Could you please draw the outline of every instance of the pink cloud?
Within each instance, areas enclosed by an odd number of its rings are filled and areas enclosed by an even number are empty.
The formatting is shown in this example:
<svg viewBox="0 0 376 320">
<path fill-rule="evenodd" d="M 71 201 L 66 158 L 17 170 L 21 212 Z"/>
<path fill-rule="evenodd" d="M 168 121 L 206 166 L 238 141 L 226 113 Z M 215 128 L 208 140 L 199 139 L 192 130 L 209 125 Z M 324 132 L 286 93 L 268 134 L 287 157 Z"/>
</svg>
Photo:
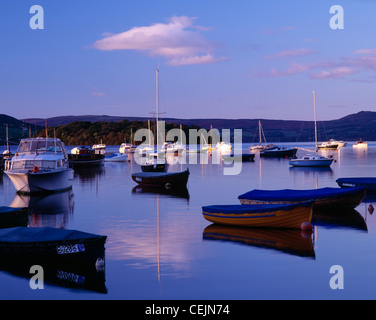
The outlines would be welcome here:
<svg viewBox="0 0 376 320">
<path fill-rule="evenodd" d="M 358 54 L 371 55 L 376 54 L 376 49 L 361 49 L 356 51 L 353 53 Z"/>
<path fill-rule="evenodd" d="M 311 75 L 309 76 L 314 79 L 326 79 L 341 78 L 346 76 L 355 74 L 359 72 L 359 70 L 355 68 L 345 67 L 346 66 L 342 67 L 333 68 L 329 70 L 322 70 L 318 72 L 309 74 Z"/>
<path fill-rule="evenodd" d="M 277 53 L 270 55 L 266 56 L 267 59 L 281 58 L 288 57 L 294 57 L 301 56 L 310 55 L 315 53 L 315 51 L 308 49 L 303 48 L 301 49 L 293 49 L 281 51 Z"/>
<path fill-rule="evenodd" d="M 353 52 L 355 55 L 337 58 L 336 60 L 326 60 L 308 63 L 290 63 L 285 69 L 279 70 L 274 67 L 270 68 L 269 71 L 254 74 L 250 77 L 279 77 L 292 76 L 301 74 L 305 74 L 312 79 L 342 79 L 351 76 L 357 75 L 359 77 L 350 79 L 353 81 L 360 81 L 375 82 L 376 68 L 376 49 L 362 49 Z M 293 57 L 294 55 L 298 56 L 299 50 L 282 52 L 274 56 L 289 56 Z M 370 77 L 367 75 L 365 79 L 364 75 L 367 73 L 372 73 L 375 75 Z"/>
<path fill-rule="evenodd" d="M 150 26 L 136 27 L 121 33 L 107 36 L 100 40 L 96 41 L 93 45 L 94 48 L 105 51 L 120 50 L 132 50 L 141 51 L 151 56 L 161 56 L 167 59 L 168 64 L 173 65 L 200 64 L 207 63 L 211 63 L 223 60 L 225 58 L 215 58 L 214 55 L 217 45 L 202 36 L 202 32 L 210 30 L 204 27 L 193 25 L 196 18 L 183 16 L 173 16 L 165 23 L 158 23 Z"/>
<path fill-rule="evenodd" d="M 271 35 L 277 35 L 287 31 L 291 31 L 297 29 L 295 26 L 284 26 L 286 27 L 274 28 L 270 28 L 262 30 L 263 35 L 264 34 Z"/>
<path fill-rule="evenodd" d="M 105 97 L 107 94 L 104 92 L 92 92 L 92 96 L 101 97 Z"/>
</svg>

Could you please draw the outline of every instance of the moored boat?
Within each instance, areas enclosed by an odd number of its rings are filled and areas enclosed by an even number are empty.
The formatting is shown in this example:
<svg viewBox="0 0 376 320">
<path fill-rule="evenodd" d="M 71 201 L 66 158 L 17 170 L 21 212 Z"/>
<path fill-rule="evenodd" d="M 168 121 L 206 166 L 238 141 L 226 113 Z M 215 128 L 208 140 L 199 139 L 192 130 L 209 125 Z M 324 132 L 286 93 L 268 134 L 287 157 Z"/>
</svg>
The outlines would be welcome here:
<svg viewBox="0 0 376 320">
<path fill-rule="evenodd" d="M 221 205 L 205 206 L 202 208 L 202 212 L 205 219 L 216 224 L 222 224 L 236 226 L 243 226 L 281 228 L 301 229 L 303 223 L 311 223 L 312 217 L 312 209 L 313 201 L 307 201 L 293 204 L 271 204 L 267 205 L 263 204 L 247 205 Z"/>
<path fill-rule="evenodd" d="M 316 94 L 313 90 L 314 110 L 314 115 L 315 137 L 315 150 L 316 154 L 314 155 L 308 155 L 298 158 L 294 156 L 293 159 L 291 159 L 289 163 L 291 166 L 298 167 L 329 167 L 332 163 L 334 161 L 333 157 L 326 158 L 317 154 L 318 147 L 317 140 L 317 130 L 316 109 Z M 336 148 L 339 147 L 337 143 Z"/>
<path fill-rule="evenodd" d="M 245 162 L 249 161 L 253 161 L 255 157 L 255 154 L 251 154 L 247 153 L 249 154 L 238 154 L 222 155 L 222 160 L 225 161 L 241 161 Z"/>
<path fill-rule="evenodd" d="M 104 245 L 107 237 L 99 235 L 87 233 L 79 231 L 44 227 L 14 227 L 0 230 L 0 256 L 18 257 L 34 259 L 39 258 L 49 260 L 74 261 L 90 259 L 94 263 L 99 259 L 104 259 Z"/>
<path fill-rule="evenodd" d="M 333 139 L 329 139 L 331 140 L 322 143 L 317 146 L 317 148 L 322 149 L 336 149 L 340 147 L 341 141 L 337 141 Z"/>
<path fill-rule="evenodd" d="M 311 155 L 309 154 L 299 158 L 294 158 L 290 159 L 289 163 L 291 166 L 298 167 L 329 167 L 335 159 L 331 158 L 327 158 L 322 156 L 316 155 Z"/>
<path fill-rule="evenodd" d="M 69 165 L 75 168 L 79 167 L 83 167 L 100 166 L 104 164 L 105 155 L 101 153 L 97 152 L 93 149 L 87 146 L 79 146 L 81 147 L 76 147 L 72 149 L 70 154 L 68 155 L 69 159 Z"/>
<path fill-rule="evenodd" d="M 362 187 L 366 189 L 368 191 L 376 191 L 376 177 L 351 177 L 349 178 L 340 178 L 336 180 L 337 184 L 342 188 L 347 188 Z"/>
<path fill-rule="evenodd" d="M 96 153 L 98 153 L 106 155 L 106 145 L 102 143 L 98 144 L 96 144 L 92 146 L 92 149 L 95 150 Z"/>
<path fill-rule="evenodd" d="M 360 139 L 360 140 L 356 142 L 353 144 L 353 148 L 368 148 L 368 142 L 362 141 L 362 139 Z"/>
<path fill-rule="evenodd" d="M 58 139 L 48 138 L 30 138 L 28 139 L 22 139 L 19 146 L 16 154 L 10 159 L 5 162 L 5 172 L 11 180 L 18 192 L 23 193 L 48 192 L 55 192 L 70 189 L 72 186 L 73 171 L 68 167 L 68 156 L 66 152 L 64 144 Z"/>
<path fill-rule="evenodd" d="M 358 206 L 362 201 L 364 199 L 366 190 L 362 187 L 350 189 L 332 188 L 326 188 L 306 190 L 295 190 L 291 189 L 277 190 L 261 190 L 255 189 L 239 196 L 240 203 L 244 205 L 255 204 L 285 204 L 298 203 L 302 201 L 314 200 L 313 208 L 338 208 L 345 207 L 354 208 Z"/>
<path fill-rule="evenodd" d="M 126 154 L 118 153 L 114 153 L 110 155 L 105 157 L 104 161 L 107 162 L 126 162 L 128 159 L 128 155 Z"/>
<path fill-rule="evenodd" d="M 286 158 L 290 158 L 295 157 L 297 152 L 297 148 L 293 148 L 277 147 L 278 146 L 267 149 L 263 149 L 260 153 L 260 157 L 267 157 Z"/>
<path fill-rule="evenodd" d="M 149 186 L 171 188 L 182 188 L 186 187 L 188 179 L 190 174 L 189 169 L 181 172 L 144 172 L 136 173 L 132 174 L 132 179 L 137 183 L 142 186 Z"/>
</svg>

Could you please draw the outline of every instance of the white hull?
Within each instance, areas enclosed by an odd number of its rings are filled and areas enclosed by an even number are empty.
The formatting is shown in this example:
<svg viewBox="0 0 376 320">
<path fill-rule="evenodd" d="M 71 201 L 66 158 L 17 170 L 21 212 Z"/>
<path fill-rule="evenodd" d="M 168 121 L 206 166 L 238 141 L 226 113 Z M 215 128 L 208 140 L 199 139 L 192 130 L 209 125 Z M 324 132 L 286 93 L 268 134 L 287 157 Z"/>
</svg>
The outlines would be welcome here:
<svg viewBox="0 0 376 320">
<path fill-rule="evenodd" d="M 353 145 L 353 148 L 366 148 L 368 147 L 368 143 L 366 142 L 361 142 L 363 143 L 358 143 Z"/>
<path fill-rule="evenodd" d="M 105 157 L 104 161 L 107 162 L 126 162 L 128 158 L 128 155 L 124 154 L 116 154 L 112 156 Z"/>
<path fill-rule="evenodd" d="M 11 180 L 18 193 L 29 193 L 52 192 L 56 192 L 66 190 L 72 188 L 73 170 L 69 169 L 62 169 L 53 171 L 33 173 L 34 172 L 4 171 Z"/>
</svg>

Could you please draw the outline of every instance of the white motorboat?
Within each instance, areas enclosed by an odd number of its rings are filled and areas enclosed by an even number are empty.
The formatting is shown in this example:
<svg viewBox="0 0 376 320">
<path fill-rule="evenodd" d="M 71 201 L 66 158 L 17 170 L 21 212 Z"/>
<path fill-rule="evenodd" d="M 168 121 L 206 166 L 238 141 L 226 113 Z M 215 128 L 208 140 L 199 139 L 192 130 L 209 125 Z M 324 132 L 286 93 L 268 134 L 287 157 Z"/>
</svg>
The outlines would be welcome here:
<svg viewBox="0 0 376 320">
<path fill-rule="evenodd" d="M 353 143 L 353 148 L 368 148 L 368 142 L 361 141 L 363 140 L 361 139 L 358 141 L 354 144 Z"/>
<path fill-rule="evenodd" d="M 106 162 L 126 162 L 128 160 L 128 156 L 127 154 L 119 153 L 114 153 L 110 155 L 105 157 L 104 160 Z"/>
<path fill-rule="evenodd" d="M 106 153 L 106 145 L 102 143 L 100 144 L 96 144 L 92 146 L 92 149 L 96 151 L 94 152 L 105 155 Z"/>
<path fill-rule="evenodd" d="M 216 145 L 216 150 L 219 150 L 221 152 L 228 152 L 232 150 L 232 145 L 229 143 L 223 142 L 224 141 L 220 142 L 219 144 L 219 141 Z"/>
<path fill-rule="evenodd" d="M 333 139 L 329 139 L 331 140 L 322 143 L 317 146 L 317 148 L 322 149 L 335 149 L 339 148 L 340 142 Z"/>
<path fill-rule="evenodd" d="M 73 170 L 69 168 L 68 160 L 68 156 L 63 142 L 58 139 L 50 138 L 31 138 L 21 140 L 17 152 L 14 157 L 6 161 L 5 166 L 5 172 L 12 182 L 19 193 L 53 192 L 66 190 L 72 188 Z"/>
<path fill-rule="evenodd" d="M 335 160 L 332 158 L 328 158 L 315 154 L 317 155 L 309 155 L 298 158 L 293 157 L 295 158 L 290 159 L 289 163 L 291 166 L 298 167 L 329 167 L 332 163 Z M 316 97 L 315 92 L 313 92 L 314 104 L 314 113 L 315 135 L 315 144 L 316 150 L 315 150 L 317 153 L 317 134 L 316 113 Z"/>
</svg>

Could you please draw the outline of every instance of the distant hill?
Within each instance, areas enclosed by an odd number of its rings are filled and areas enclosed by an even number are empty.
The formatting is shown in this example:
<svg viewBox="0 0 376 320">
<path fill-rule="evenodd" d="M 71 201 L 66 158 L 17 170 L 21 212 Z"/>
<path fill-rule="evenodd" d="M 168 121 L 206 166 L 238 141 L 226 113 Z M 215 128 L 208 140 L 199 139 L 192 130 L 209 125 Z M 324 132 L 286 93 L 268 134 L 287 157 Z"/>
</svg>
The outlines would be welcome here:
<svg viewBox="0 0 376 320">
<path fill-rule="evenodd" d="M 362 111 L 336 120 L 318 122 L 318 140 L 323 141 L 333 138 L 340 140 L 354 141 L 360 139 L 371 141 L 376 141 L 376 112 L 366 111 Z M 314 121 L 276 120 L 261 119 L 260 118 L 267 142 L 291 142 L 314 141 Z M 211 127 L 218 129 L 243 129 L 243 142 L 253 142 L 258 140 L 258 119 L 185 119 L 163 118 L 164 121 L 188 126 L 193 125 L 207 129 Z M 49 118 L 47 120 L 48 126 L 56 126 L 69 124 L 74 121 L 103 122 L 118 122 L 125 119 L 129 121 L 146 121 L 150 118 L 142 117 L 108 116 L 109 115 L 83 115 L 81 116 L 64 116 Z M 45 123 L 45 119 L 34 118 L 36 119 L 23 119 L 22 121 L 35 125 L 44 127 Z"/>
<path fill-rule="evenodd" d="M 135 131 L 140 129 L 144 129 L 148 128 L 148 123 L 145 121 L 134 121 L 122 120 L 117 122 L 111 121 L 108 122 L 104 121 L 95 122 L 83 121 L 75 121 L 65 125 L 60 125 L 56 127 L 48 127 L 48 136 L 53 137 L 55 136 L 63 141 L 67 145 L 94 145 L 102 142 L 108 145 L 119 145 L 125 142 L 134 142 L 130 139 L 134 138 Z M 166 123 L 165 127 L 167 132 L 172 129 L 177 129 L 181 126 L 172 123 Z M 187 137 L 189 133 L 189 129 L 201 129 L 196 126 L 191 126 L 181 125 Z M 42 129 L 35 135 L 41 137 L 45 137 L 46 133 L 46 129 Z M 152 124 L 150 128 L 152 132 L 155 132 L 155 128 Z M 139 144 L 139 142 L 134 144 Z"/>
<path fill-rule="evenodd" d="M 19 140 L 23 137 L 29 136 L 29 129 L 32 134 L 39 128 L 24 122 L 8 115 L 0 114 L 0 145 L 2 146 L 6 145 L 6 125 L 8 125 L 8 137 L 10 145 L 14 145 L 19 143 Z"/>
</svg>

